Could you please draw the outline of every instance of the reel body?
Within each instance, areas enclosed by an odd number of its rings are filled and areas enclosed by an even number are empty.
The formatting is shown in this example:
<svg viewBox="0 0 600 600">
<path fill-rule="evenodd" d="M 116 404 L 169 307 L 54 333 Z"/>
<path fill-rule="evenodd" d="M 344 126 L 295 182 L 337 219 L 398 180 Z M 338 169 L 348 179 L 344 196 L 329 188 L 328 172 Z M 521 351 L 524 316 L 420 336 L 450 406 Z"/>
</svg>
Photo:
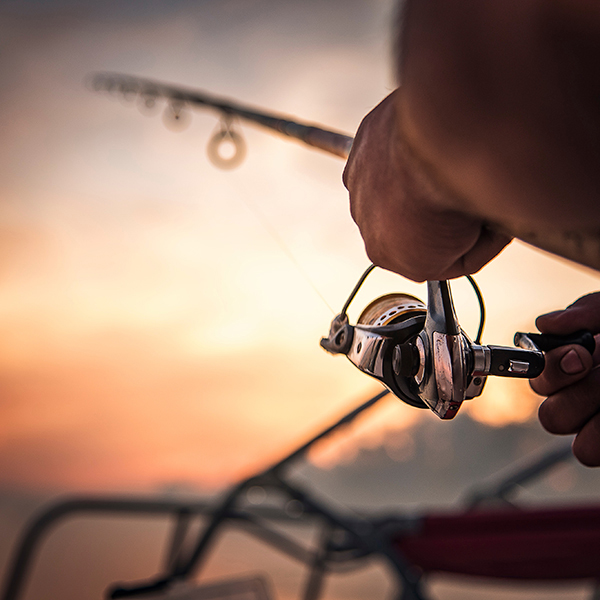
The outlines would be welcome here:
<svg viewBox="0 0 600 600">
<path fill-rule="evenodd" d="M 440 419 L 453 419 L 464 401 L 480 396 L 489 375 L 532 379 L 541 374 L 545 365 L 543 351 L 569 343 L 579 343 L 593 353 L 595 342 L 590 332 L 577 332 L 571 336 L 552 336 L 552 341 L 540 334 L 516 334 L 515 341 L 520 347 L 490 346 L 472 342 L 458 323 L 448 281 L 427 281 L 428 305 L 408 294 L 390 294 L 377 299 L 365 309 L 354 326 L 349 324 L 346 309 L 369 270 L 361 280 L 341 313 L 332 321 L 328 337 L 321 340 L 322 347 L 332 354 L 345 354 L 352 363 L 365 373 L 379 380 L 393 393 L 407 404 L 421 408 L 430 408 Z"/>
</svg>

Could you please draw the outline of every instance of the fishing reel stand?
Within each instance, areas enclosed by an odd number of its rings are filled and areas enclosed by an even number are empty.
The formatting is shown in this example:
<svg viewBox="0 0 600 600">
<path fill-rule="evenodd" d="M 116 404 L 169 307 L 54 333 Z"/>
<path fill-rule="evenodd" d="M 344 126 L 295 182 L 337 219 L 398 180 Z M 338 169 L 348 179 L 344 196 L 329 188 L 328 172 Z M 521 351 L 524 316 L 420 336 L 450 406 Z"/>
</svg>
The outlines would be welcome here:
<svg viewBox="0 0 600 600">
<path fill-rule="evenodd" d="M 407 404 L 420 408 L 430 408 L 440 419 L 453 419 L 464 401 L 481 395 L 488 375 L 532 379 L 541 374 L 545 365 L 544 352 L 566 344 L 580 344 L 593 353 L 595 346 L 594 336 L 588 331 L 580 331 L 567 336 L 553 336 L 531 333 L 516 333 L 515 340 L 516 347 L 481 345 L 480 338 L 483 325 L 484 311 L 480 293 L 473 279 L 469 278 L 480 300 L 482 319 L 476 341 L 472 342 L 459 325 L 448 281 L 427 281 L 428 305 L 413 296 L 401 293 L 388 294 L 375 300 L 364 309 L 356 325 L 350 325 L 346 310 L 372 268 L 372 265 L 363 275 L 340 313 L 332 321 L 328 337 L 321 339 L 321 347 L 333 354 L 344 354 L 360 370 L 382 382 L 390 391 Z"/>
</svg>

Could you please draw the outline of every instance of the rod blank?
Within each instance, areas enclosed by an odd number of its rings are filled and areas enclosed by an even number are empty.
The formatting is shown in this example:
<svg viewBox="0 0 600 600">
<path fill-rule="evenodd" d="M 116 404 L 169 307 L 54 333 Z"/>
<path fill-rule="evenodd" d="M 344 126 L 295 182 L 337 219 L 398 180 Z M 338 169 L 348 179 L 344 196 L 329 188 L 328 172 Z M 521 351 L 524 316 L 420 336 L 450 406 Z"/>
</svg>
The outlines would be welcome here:
<svg viewBox="0 0 600 600">
<path fill-rule="evenodd" d="M 216 109 L 226 116 L 236 116 L 243 120 L 254 123 L 300 141 L 306 144 L 342 158 L 347 158 L 354 138 L 344 133 L 326 129 L 314 124 L 298 122 L 285 116 L 266 112 L 222 98 L 213 96 L 203 91 L 189 89 L 152 80 L 116 73 L 98 73 L 92 76 L 91 86 L 98 91 L 118 92 L 125 96 L 137 95 L 148 100 L 163 98 L 177 106 L 208 107 Z"/>
</svg>

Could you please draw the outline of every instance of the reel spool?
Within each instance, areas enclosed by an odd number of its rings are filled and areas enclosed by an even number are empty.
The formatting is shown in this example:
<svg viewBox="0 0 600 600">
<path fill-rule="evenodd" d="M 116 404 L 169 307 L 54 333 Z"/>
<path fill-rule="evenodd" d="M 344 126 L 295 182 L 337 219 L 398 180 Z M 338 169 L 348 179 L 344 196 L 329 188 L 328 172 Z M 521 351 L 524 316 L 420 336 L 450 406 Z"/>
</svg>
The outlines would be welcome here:
<svg viewBox="0 0 600 600">
<path fill-rule="evenodd" d="M 357 322 L 358 324 L 374 326 L 376 327 L 394 324 L 419 314 L 426 315 L 427 309 L 426 305 L 420 300 L 412 295 L 401 293 L 391 293 L 376 299 L 369 304 L 362 312 Z"/>
</svg>

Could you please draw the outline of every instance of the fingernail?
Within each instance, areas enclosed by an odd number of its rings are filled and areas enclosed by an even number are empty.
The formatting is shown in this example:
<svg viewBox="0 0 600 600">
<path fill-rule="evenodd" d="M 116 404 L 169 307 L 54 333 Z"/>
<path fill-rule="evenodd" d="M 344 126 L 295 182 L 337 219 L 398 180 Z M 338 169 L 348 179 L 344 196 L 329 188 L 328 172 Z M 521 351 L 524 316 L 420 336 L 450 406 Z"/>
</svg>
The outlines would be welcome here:
<svg viewBox="0 0 600 600">
<path fill-rule="evenodd" d="M 584 366 L 580 358 L 575 350 L 571 349 L 560 361 L 560 366 L 563 372 L 568 375 L 575 375 L 582 372 L 584 370 Z"/>
</svg>

